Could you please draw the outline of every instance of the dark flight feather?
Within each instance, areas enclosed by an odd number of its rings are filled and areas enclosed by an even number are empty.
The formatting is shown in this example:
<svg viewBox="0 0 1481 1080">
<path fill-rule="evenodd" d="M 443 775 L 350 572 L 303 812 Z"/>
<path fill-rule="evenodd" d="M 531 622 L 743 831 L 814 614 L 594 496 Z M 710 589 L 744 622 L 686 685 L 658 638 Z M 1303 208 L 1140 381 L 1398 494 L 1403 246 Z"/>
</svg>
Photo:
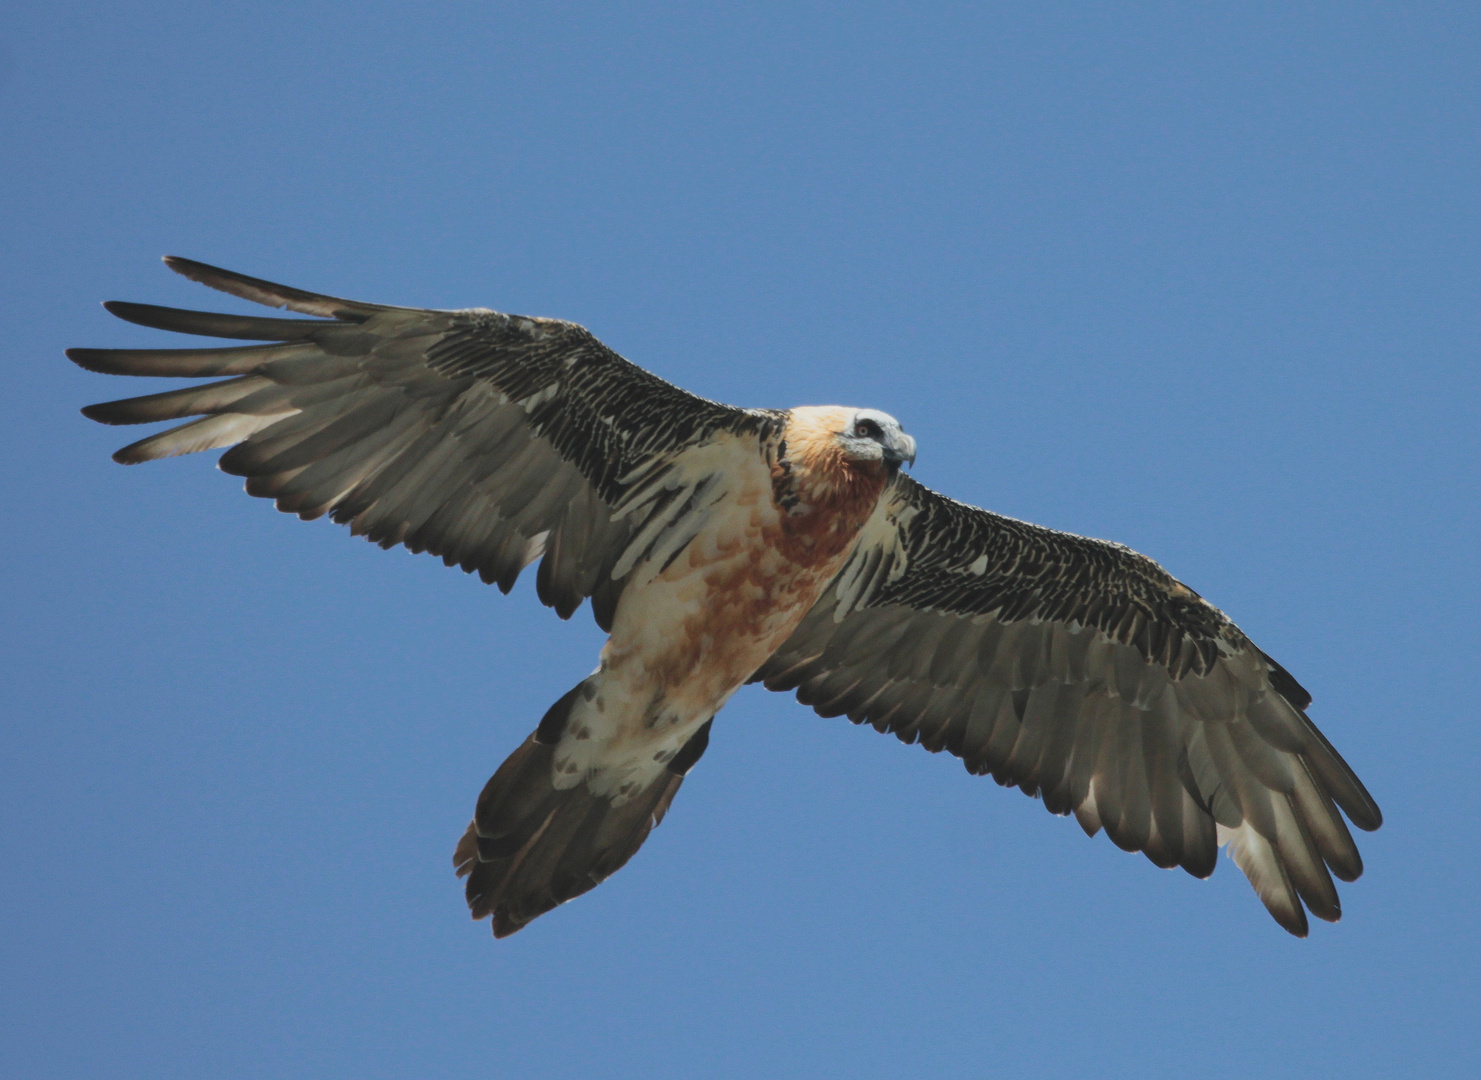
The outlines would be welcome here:
<svg viewBox="0 0 1481 1080">
<path fill-rule="evenodd" d="M 781 414 L 730 408 L 690 394 L 627 362 L 575 324 L 482 311 L 433 311 L 362 303 L 307 292 L 172 256 L 166 264 L 186 277 L 233 295 L 315 318 L 262 318 L 110 301 L 108 310 L 129 322 L 174 332 L 271 342 L 264 345 L 202 350 L 71 350 L 68 355 L 83 368 L 117 374 L 233 379 L 87 407 L 83 414 L 106 424 L 129 424 L 202 417 L 127 446 L 114 457 L 125 463 L 228 446 L 220 467 L 247 479 L 247 490 L 307 519 L 327 515 L 384 546 L 401 543 L 477 573 L 508 591 L 526 564 L 543 556 L 538 595 L 564 618 L 599 588 L 603 594 L 597 621 L 608 623 L 622 582 L 603 583 L 637 536 L 648 550 L 696 533 L 707 479 L 619 514 L 640 483 L 661 491 L 685 452 L 724 433 L 761 442 L 778 430 Z"/>
<path fill-rule="evenodd" d="M 1311 696 L 1221 613 L 1153 562 L 1123 546 L 1049 530 L 954 502 L 901 475 L 887 492 L 856 551 L 800 626 L 755 676 L 772 689 L 791 690 L 824 715 L 840 714 L 961 757 L 967 768 L 1040 797 L 1053 813 L 1073 813 L 1089 835 L 1104 829 L 1115 844 L 1202 878 L 1212 871 L 1218 827 L 1228 831 L 1232 853 L 1277 921 L 1294 934 L 1307 932 L 1302 902 L 1318 917 L 1335 920 L 1341 913 L 1331 876 L 1352 881 L 1363 865 L 1333 802 L 1361 829 L 1377 829 L 1382 814 L 1356 777 L 1304 714 Z"/>
</svg>

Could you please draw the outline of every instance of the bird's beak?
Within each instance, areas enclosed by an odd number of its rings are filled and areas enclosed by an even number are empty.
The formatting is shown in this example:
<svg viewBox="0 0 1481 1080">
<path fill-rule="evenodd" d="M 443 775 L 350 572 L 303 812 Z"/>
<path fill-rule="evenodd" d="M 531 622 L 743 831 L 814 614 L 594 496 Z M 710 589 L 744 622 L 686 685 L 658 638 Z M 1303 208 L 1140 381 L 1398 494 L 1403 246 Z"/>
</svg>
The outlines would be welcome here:
<svg viewBox="0 0 1481 1080">
<path fill-rule="evenodd" d="M 892 436 L 883 445 L 884 457 L 887 462 L 898 467 L 901 463 L 913 465 L 916 458 L 916 442 L 912 437 L 902 432 Z"/>
</svg>

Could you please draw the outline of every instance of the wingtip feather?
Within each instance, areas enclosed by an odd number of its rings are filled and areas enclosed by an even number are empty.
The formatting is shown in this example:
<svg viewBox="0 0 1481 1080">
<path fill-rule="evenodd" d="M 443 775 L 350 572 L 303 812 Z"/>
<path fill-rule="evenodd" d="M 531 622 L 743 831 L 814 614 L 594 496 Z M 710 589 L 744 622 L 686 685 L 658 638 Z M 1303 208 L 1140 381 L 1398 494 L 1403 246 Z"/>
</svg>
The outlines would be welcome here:
<svg viewBox="0 0 1481 1080">
<path fill-rule="evenodd" d="M 81 414 L 85 417 L 96 422 L 112 425 L 120 424 L 128 422 L 116 418 L 113 407 L 117 402 L 91 404 L 80 409 Z"/>
<path fill-rule="evenodd" d="M 375 311 L 387 310 L 384 306 L 319 294 L 253 277 L 180 256 L 165 255 L 162 260 L 170 270 L 200 284 L 255 303 L 315 316 L 361 321 Z"/>
</svg>

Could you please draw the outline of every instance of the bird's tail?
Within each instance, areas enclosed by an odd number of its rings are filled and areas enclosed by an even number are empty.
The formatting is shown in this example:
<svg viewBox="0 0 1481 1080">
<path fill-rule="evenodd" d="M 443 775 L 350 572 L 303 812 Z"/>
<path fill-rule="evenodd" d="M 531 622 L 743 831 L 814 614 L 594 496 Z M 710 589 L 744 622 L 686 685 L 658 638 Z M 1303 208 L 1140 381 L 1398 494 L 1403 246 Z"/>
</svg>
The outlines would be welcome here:
<svg viewBox="0 0 1481 1080">
<path fill-rule="evenodd" d="M 452 856 L 458 877 L 467 877 L 466 898 L 474 919 L 492 915 L 494 937 L 509 936 L 540 915 L 596 886 L 626 863 L 663 818 L 686 774 L 708 744 L 710 722 L 706 722 L 648 786 L 619 798 L 593 792 L 584 780 L 564 789 L 555 787 L 554 759 L 564 722 L 557 712 L 570 707 L 569 693 L 487 782 L 478 800 L 475 815 Z"/>
</svg>

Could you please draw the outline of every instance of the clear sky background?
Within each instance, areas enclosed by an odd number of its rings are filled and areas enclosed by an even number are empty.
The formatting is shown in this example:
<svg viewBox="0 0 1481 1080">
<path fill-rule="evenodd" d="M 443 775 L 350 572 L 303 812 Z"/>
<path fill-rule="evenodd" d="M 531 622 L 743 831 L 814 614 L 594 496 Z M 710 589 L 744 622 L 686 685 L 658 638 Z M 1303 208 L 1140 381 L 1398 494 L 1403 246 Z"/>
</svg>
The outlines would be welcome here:
<svg viewBox="0 0 1481 1080">
<path fill-rule="evenodd" d="M 15 1078 L 830 1077 L 1453 1077 L 1481 1072 L 1477 727 L 1481 20 L 1475 4 L 618 4 L 54 3 L 0 15 L 0 291 L 3 310 L 0 815 L 0 1073 Z M 523 582 L 509 599 L 454 570 L 274 512 L 201 457 L 122 469 L 107 456 L 135 433 L 85 422 L 80 405 L 160 388 L 74 369 L 63 347 L 164 344 L 97 307 L 108 297 L 223 310 L 239 306 L 163 270 L 167 251 L 356 299 L 441 307 L 478 306 L 578 320 L 631 359 L 705 396 L 746 405 L 859 404 L 888 409 L 920 440 L 919 479 L 955 498 L 1144 550 L 1219 605 L 1314 693 L 1313 714 L 1387 812 L 1383 830 L 1359 837 L 1368 873 L 1343 891 L 1345 918 L 1299 942 L 1278 929 L 1227 858 L 1209 882 L 1156 868 L 962 767 L 753 687 L 737 695 L 667 820 L 626 870 L 502 943 L 469 919 L 449 859 L 484 779 L 594 660 L 601 636 L 585 610 L 562 624 Z"/>
</svg>

